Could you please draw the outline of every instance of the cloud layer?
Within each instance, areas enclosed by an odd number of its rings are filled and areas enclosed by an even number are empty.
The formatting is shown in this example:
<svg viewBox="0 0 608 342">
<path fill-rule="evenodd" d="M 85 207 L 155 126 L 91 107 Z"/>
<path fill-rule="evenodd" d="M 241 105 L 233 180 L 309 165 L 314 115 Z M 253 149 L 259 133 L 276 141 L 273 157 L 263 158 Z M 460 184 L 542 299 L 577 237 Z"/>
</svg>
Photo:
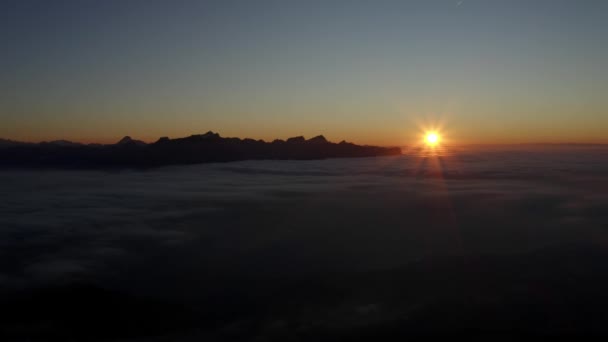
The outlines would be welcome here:
<svg viewBox="0 0 608 342">
<path fill-rule="evenodd" d="M 257 161 L 164 168 L 148 171 L 99 172 L 95 171 L 1 171 L 0 240 L 0 286 L 2 293 L 79 283 L 182 303 L 204 313 L 212 311 L 219 321 L 202 330 L 218 338 L 242 334 L 280 337 L 296 330 L 344 337 L 343 333 L 362 326 L 384 327 L 391 322 L 408 317 L 419 320 L 446 296 L 454 309 L 464 303 L 451 303 L 464 292 L 482 309 L 509 304 L 517 311 L 517 302 L 504 297 L 517 294 L 487 284 L 499 280 L 501 274 L 509 278 L 502 283 L 520 287 L 534 300 L 540 300 L 530 283 L 547 284 L 547 276 L 587 278 L 591 274 L 608 276 L 598 264 L 608 243 L 608 150 L 598 147 L 572 147 L 559 149 L 497 149 L 457 150 L 437 156 L 411 155 L 396 157 L 309 161 Z M 411 294 L 428 287 L 421 299 Z M 434 288 L 438 282 L 449 282 L 445 289 Z M 477 279 L 473 269 L 487 275 Z M 433 318 L 450 327 L 439 315 Z M 545 275 L 534 273 L 539 269 L 547 270 Z M 576 294 L 579 288 L 567 290 Z"/>
</svg>

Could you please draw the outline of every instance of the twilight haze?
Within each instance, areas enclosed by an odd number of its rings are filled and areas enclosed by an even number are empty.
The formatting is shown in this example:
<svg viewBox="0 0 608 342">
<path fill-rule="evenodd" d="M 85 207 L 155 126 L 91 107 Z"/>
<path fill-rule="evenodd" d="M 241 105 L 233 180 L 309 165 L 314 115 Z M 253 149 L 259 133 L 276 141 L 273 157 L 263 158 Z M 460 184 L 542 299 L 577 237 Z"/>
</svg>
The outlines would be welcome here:
<svg viewBox="0 0 608 342">
<path fill-rule="evenodd" d="M 84 142 L 114 142 L 126 134 L 148 142 L 163 136 L 178 137 L 214 129 L 224 135 L 270 140 L 298 135 L 312 136 L 321 133 L 335 141 L 344 139 L 364 144 L 405 145 L 416 142 L 424 125 L 440 125 L 447 140 L 458 143 L 608 142 L 608 43 L 608 1 L 475 1 L 129 1 L 3 1 L 0 5 L 0 36 L 3 51 L 0 60 L 0 137 L 28 141 L 66 139 Z"/>
</svg>

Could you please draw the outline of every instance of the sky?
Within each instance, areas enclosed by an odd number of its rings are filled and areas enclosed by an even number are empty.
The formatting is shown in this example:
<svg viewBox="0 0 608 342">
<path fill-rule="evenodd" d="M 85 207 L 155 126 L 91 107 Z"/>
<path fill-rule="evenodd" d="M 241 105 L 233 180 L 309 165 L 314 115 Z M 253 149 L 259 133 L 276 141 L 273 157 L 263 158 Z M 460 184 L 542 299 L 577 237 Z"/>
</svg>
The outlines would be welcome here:
<svg viewBox="0 0 608 342">
<path fill-rule="evenodd" d="M 608 143 L 608 1 L 515 0 L 325 1 L 179 1 L 129 0 L 111 1 L 5 1 L 0 2 L 0 138 L 31 141 L 65 139 L 86 142 L 115 142 L 125 135 L 152 142 L 161 136 L 180 137 L 212 130 L 224 135 L 270 140 L 300 135 L 311 137 L 323 133 L 329 140 L 384 145 L 406 145 L 416 142 L 423 130 L 439 129 L 446 141 L 457 143 L 521 143 L 554 142 Z"/>
</svg>

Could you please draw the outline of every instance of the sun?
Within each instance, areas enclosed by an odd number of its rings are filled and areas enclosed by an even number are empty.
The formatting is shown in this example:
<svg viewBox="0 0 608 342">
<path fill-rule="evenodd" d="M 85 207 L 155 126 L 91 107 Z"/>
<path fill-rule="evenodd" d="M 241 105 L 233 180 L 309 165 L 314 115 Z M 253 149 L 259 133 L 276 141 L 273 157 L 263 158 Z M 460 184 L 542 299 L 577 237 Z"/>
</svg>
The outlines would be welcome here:
<svg viewBox="0 0 608 342">
<path fill-rule="evenodd" d="M 436 146 L 439 142 L 440 138 L 438 134 L 435 132 L 427 132 L 425 136 L 425 142 L 430 146 Z"/>
</svg>

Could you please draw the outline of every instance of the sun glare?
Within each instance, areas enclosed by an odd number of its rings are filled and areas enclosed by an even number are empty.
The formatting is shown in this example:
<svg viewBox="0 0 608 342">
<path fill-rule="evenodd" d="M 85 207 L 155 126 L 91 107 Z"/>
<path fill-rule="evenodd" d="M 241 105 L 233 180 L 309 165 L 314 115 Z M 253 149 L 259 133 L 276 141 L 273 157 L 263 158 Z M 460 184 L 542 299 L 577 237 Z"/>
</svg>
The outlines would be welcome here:
<svg viewBox="0 0 608 342">
<path fill-rule="evenodd" d="M 428 132 L 425 136 L 425 140 L 428 146 L 434 146 L 438 144 L 440 139 L 438 134 L 434 132 Z"/>
</svg>

